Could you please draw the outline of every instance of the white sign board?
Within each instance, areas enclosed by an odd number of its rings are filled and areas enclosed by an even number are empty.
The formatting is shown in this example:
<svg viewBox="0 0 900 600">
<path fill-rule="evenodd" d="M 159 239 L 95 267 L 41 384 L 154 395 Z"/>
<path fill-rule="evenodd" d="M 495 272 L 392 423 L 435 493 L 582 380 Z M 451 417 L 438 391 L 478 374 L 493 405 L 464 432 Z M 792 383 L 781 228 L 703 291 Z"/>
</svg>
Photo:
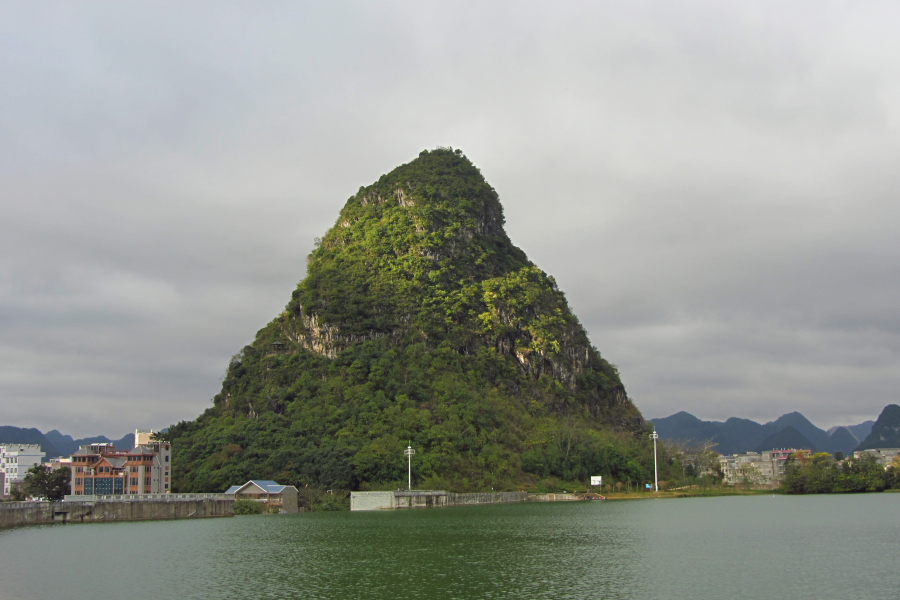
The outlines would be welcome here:
<svg viewBox="0 0 900 600">
<path fill-rule="evenodd" d="M 590 485 L 593 486 L 597 486 L 602 485 L 602 476 L 591 476 L 591 480 Z"/>
</svg>

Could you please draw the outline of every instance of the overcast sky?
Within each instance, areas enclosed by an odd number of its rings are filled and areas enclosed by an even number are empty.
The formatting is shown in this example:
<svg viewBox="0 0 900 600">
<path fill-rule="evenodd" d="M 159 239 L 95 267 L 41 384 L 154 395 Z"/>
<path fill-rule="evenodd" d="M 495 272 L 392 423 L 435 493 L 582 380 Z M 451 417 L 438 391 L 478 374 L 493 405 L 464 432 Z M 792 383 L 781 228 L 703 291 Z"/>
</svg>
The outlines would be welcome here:
<svg viewBox="0 0 900 600">
<path fill-rule="evenodd" d="M 822 428 L 874 418 L 900 391 L 900 6 L 896 2 L 626 2 L 163 3 L 79 2 L 2 3 L 0 16 L 0 424 L 110 437 L 197 417 L 217 392 L 229 358 L 284 307 L 305 270 L 305 257 L 356 189 L 435 145 L 461 147 L 501 195 L 511 239 L 559 283 L 601 354 L 619 367 L 627 390 L 648 419 L 685 410 L 707 420 L 737 416 L 767 421 L 797 409 Z"/>
</svg>

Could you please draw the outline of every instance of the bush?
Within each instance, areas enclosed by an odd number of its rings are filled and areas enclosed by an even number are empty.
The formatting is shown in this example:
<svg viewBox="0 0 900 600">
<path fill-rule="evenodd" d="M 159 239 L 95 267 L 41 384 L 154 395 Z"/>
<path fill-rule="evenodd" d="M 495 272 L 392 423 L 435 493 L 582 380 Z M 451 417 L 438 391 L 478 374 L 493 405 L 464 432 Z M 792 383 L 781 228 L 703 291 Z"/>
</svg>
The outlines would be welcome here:
<svg viewBox="0 0 900 600">
<path fill-rule="evenodd" d="M 266 507 L 261 503 L 248 500 L 238 499 L 235 500 L 234 513 L 236 515 L 247 515 L 262 514 Z"/>
</svg>

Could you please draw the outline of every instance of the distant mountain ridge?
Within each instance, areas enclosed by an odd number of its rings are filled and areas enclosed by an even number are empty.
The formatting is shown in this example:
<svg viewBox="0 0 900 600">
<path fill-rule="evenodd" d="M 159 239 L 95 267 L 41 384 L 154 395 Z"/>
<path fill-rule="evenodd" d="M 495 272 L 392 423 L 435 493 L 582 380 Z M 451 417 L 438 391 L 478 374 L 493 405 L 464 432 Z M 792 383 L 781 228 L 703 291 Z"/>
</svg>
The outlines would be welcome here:
<svg viewBox="0 0 900 600">
<path fill-rule="evenodd" d="M 759 453 L 776 449 L 790 448 L 801 449 L 808 449 L 815 453 L 818 450 L 814 444 L 796 428 L 789 424 L 787 427 L 772 434 L 762 441 L 754 450 Z"/>
<path fill-rule="evenodd" d="M 40 446 L 46 457 L 59 456 L 60 452 L 37 428 L 21 428 L 13 426 L 0 426 L 0 445 L 7 444 L 36 444 Z"/>
<path fill-rule="evenodd" d="M 73 439 L 71 436 L 62 434 L 57 430 L 53 430 L 44 434 L 51 443 L 65 455 L 69 455 L 83 445 L 99 443 L 112 443 L 117 449 L 126 450 L 131 450 L 134 446 L 134 433 L 129 433 L 117 440 L 112 440 L 103 435 L 78 439 Z"/>
<path fill-rule="evenodd" d="M 117 449 L 130 450 L 134 448 L 134 434 L 130 433 L 117 440 L 112 440 L 104 436 L 99 436 L 77 439 L 54 430 L 43 434 L 37 428 L 23 428 L 12 426 L 0 426 L 0 444 L 8 443 L 13 444 L 38 444 L 45 453 L 45 458 L 51 458 L 61 456 L 69 456 L 82 445 L 97 443 L 112 443 Z"/>
<path fill-rule="evenodd" d="M 687 443 L 697 443 L 712 439 L 717 445 L 714 450 L 722 454 L 731 454 L 767 450 L 780 447 L 800 447 L 833 453 L 839 451 L 849 455 L 859 444 L 860 440 L 852 431 L 868 434 L 866 426 L 870 421 L 856 425 L 832 428 L 830 433 L 818 428 L 799 412 L 788 413 L 771 422 L 760 424 L 751 420 L 732 417 L 724 422 L 701 420 L 687 412 L 682 411 L 666 418 L 650 419 L 662 439 Z"/>
<path fill-rule="evenodd" d="M 860 424 L 849 426 L 843 426 L 858 442 L 862 442 L 870 434 L 875 421 L 873 420 L 867 420 Z M 842 426 L 835 426 L 826 431 L 829 435 L 833 434 L 835 430 L 836 430 Z"/>
</svg>

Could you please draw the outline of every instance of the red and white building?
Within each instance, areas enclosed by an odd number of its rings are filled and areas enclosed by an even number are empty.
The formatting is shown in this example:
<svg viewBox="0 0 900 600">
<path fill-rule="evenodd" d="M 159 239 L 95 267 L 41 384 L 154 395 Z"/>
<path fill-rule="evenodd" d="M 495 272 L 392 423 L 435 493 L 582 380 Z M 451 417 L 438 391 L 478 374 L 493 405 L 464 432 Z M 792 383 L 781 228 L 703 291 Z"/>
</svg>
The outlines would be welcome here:
<svg viewBox="0 0 900 600">
<path fill-rule="evenodd" d="M 71 455 L 71 485 L 72 495 L 104 495 L 169 493 L 171 482 L 171 446 L 168 442 L 152 440 L 150 433 L 136 431 L 135 437 L 136 446 L 130 451 L 120 451 L 109 443 L 86 445 Z"/>
</svg>

